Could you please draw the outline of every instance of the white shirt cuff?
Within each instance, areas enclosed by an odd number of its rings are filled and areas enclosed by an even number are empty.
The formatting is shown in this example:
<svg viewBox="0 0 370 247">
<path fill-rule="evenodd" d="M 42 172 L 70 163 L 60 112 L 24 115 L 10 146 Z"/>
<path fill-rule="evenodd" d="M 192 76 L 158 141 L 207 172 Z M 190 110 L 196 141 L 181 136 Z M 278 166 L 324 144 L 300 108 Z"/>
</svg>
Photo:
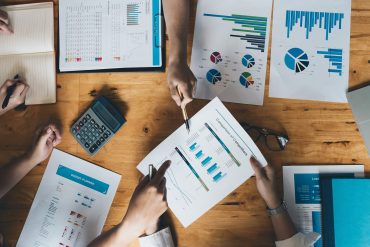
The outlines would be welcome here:
<svg viewBox="0 0 370 247">
<path fill-rule="evenodd" d="M 143 247 L 174 247 L 174 243 L 172 237 L 170 229 L 168 227 L 164 229 L 151 235 L 139 238 L 140 246 Z"/>
<path fill-rule="evenodd" d="M 290 238 L 285 240 L 275 242 L 276 246 L 277 247 L 311 247 L 315 243 L 321 238 L 321 235 L 317 233 L 314 232 L 306 234 L 300 233 L 298 233 L 296 234 Z"/>
</svg>

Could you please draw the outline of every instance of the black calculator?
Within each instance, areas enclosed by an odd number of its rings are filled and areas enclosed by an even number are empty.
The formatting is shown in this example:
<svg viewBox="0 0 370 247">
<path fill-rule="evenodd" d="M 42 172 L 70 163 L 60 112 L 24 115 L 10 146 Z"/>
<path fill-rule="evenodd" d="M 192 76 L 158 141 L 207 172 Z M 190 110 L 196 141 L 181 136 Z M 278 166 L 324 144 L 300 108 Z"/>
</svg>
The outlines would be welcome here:
<svg viewBox="0 0 370 247">
<path fill-rule="evenodd" d="M 126 121 L 125 119 L 112 103 L 108 101 L 104 96 L 99 96 L 90 106 L 79 118 L 71 127 L 71 133 L 75 138 L 90 155 L 95 155 L 113 136 L 123 125 Z"/>
</svg>

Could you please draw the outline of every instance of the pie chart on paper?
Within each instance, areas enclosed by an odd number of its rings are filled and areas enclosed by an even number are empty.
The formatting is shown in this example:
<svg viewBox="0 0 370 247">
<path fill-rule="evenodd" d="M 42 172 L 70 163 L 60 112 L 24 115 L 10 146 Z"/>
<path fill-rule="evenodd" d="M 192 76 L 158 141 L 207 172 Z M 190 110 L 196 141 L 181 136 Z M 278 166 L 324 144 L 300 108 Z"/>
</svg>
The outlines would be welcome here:
<svg viewBox="0 0 370 247">
<path fill-rule="evenodd" d="M 243 73 L 242 73 L 239 79 L 239 80 L 241 84 L 242 85 L 246 88 L 250 87 L 249 86 L 254 84 L 254 80 L 252 76 L 249 72 L 245 72 Z"/>
<path fill-rule="evenodd" d="M 220 53 L 218 52 L 213 52 L 210 57 L 210 59 L 212 63 L 217 64 L 221 62 L 222 62 L 222 57 Z"/>
<path fill-rule="evenodd" d="M 216 69 L 212 69 L 208 71 L 206 75 L 207 80 L 211 83 L 215 85 L 217 83 L 221 81 L 222 79 L 221 73 L 217 70 Z"/>
<path fill-rule="evenodd" d="M 255 61 L 254 57 L 248 54 L 246 55 L 242 58 L 242 63 L 245 67 L 250 68 L 251 68 L 255 65 Z"/>
<path fill-rule="evenodd" d="M 286 53 L 284 61 L 286 66 L 291 70 L 295 71 L 297 73 L 303 72 L 309 65 L 308 55 L 302 50 L 299 48 L 292 48 Z"/>
</svg>

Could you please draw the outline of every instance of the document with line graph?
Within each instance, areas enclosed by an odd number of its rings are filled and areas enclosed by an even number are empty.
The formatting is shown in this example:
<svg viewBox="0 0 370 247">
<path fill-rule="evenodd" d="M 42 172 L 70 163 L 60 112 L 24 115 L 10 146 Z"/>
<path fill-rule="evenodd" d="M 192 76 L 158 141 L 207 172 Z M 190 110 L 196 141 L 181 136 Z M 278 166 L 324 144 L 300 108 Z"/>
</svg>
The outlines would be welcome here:
<svg viewBox="0 0 370 247">
<path fill-rule="evenodd" d="M 185 124 L 179 128 L 151 152 L 146 157 L 137 167 L 142 174 L 148 174 L 148 165 L 153 164 L 158 169 L 164 161 L 171 160 L 171 165 L 165 175 L 167 183 L 167 195 L 169 207 L 177 217 L 184 227 L 187 227 L 243 183 L 255 173 L 250 165 L 250 158 L 253 154 L 264 166 L 268 163 L 253 141 L 218 98 L 215 98 L 190 120 L 191 132 L 187 132 Z"/>
<path fill-rule="evenodd" d="M 161 0 L 132 0 L 128 1 L 114 0 L 91 0 L 87 1 L 83 0 L 59 0 L 59 43 L 60 47 L 59 52 L 59 70 L 63 72 L 80 71 L 126 69 L 143 68 L 162 69 L 162 25 Z"/>
</svg>

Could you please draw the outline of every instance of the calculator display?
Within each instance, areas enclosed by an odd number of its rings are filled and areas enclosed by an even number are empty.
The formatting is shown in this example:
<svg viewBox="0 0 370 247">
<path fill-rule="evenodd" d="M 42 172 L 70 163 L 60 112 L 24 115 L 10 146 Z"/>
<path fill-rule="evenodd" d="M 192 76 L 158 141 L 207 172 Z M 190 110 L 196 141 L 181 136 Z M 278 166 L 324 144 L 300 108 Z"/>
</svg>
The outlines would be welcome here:
<svg viewBox="0 0 370 247">
<path fill-rule="evenodd" d="M 112 115 L 103 104 L 101 104 L 98 100 L 92 107 L 93 110 L 98 116 L 112 131 L 116 131 L 119 129 L 120 125 L 120 124 Z"/>
</svg>

